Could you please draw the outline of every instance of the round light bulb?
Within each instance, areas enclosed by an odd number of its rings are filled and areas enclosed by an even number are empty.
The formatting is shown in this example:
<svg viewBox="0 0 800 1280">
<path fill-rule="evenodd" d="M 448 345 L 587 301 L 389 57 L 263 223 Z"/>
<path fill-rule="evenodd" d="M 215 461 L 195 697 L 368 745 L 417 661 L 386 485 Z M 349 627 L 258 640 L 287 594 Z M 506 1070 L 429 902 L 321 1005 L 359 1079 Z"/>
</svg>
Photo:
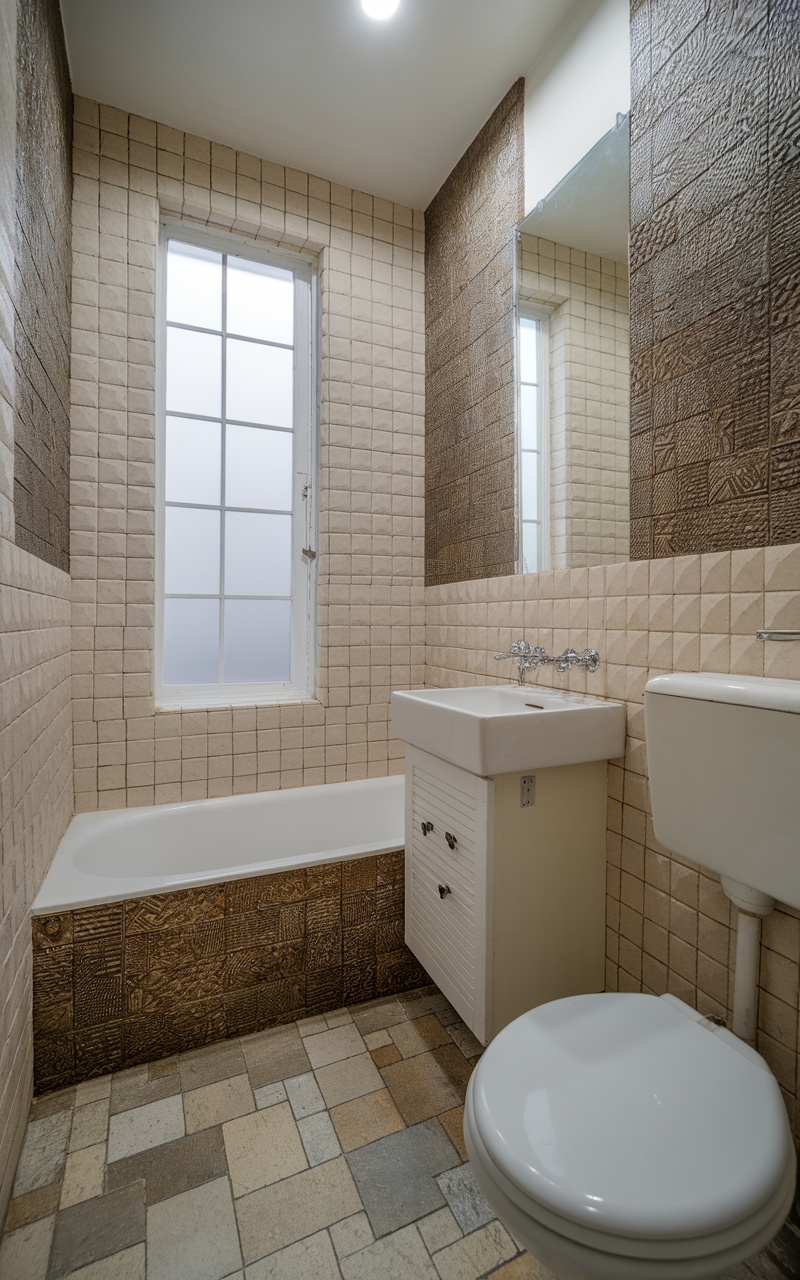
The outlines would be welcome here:
<svg viewBox="0 0 800 1280">
<path fill-rule="evenodd" d="M 378 20 L 385 20 L 391 18 L 395 13 L 399 6 L 400 0 L 361 0 L 362 7 L 365 13 L 372 18 Z"/>
</svg>

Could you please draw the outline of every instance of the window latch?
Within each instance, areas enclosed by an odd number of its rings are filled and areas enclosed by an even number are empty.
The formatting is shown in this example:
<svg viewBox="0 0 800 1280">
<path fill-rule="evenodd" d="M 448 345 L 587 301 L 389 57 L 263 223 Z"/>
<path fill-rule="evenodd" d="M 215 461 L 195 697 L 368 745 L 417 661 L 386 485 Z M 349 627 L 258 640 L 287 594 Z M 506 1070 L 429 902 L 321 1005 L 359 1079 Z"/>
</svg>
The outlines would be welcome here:
<svg viewBox="0 0 800 1280">
<path fill-rule="evenodd" d="M 317 558 L 317 552 L 310 547 L 303 547 L 302 552 L 303 556 L 309 561 L 313 561 Z"/>
</svg>

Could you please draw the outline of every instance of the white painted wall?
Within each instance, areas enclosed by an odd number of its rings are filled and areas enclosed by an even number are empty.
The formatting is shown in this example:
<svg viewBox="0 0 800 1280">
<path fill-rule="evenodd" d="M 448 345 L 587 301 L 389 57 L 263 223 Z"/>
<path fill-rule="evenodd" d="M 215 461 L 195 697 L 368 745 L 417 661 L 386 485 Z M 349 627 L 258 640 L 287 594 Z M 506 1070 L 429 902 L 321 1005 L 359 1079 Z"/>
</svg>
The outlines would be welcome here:
<svg viewBox="0 0 800 1280">
<path fill-rule="evenodd" d="M 584 0 L 575 10 L 566 25 L 526 77 L 525 104 L 525 208 L 527 214 L 615 123 L 617 114 L 630 110 L 629 30 L 629 0 Z"/>
</svg>

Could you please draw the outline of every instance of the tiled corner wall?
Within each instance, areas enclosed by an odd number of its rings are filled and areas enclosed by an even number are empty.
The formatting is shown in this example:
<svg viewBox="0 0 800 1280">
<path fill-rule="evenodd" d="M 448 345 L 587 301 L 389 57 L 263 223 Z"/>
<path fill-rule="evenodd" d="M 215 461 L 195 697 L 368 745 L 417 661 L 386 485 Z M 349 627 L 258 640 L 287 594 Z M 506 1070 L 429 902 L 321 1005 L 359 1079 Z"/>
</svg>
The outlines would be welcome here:
<svg viewBox="0 0 800 1280">
<path fill-rule="evenodd" d="M 503 680 L 493 656 L 522 636 L 555 652 L 592 645 L 601 653 L 601 666 L 594 675 L 578 671 L 560 677 L 548 669 L 528 677 L 529 683 L 560 686 L 618 699 L 628 704 L 628 735 L 625 757 L 609 764 L 607 985 L 611 989 L 673 993 L 704 1012 L 730 1016 L 735 924 L 717 878 L 664 851 L 654 838 L 649 808 L 643 694 L 648 677 L 670 671 L 716 671 L 800 679 L 800 645 L 760 643 L 753 636 L 759 627 L 800 628 L 800 544 L 540 573 L 428 588 L 426 685 L 449 686 Z M 764 921 L 761 960 L 758 1046 L 779 1079 L 796 1131 L 800 1128 L 798 1012 L 800 1008 L 800 913 L 781 906 Z"/>
<path fill-rule="evenodd" d="M 434 198 L 425 213 L 426 364 L 425 521 L 426 581 L 432 584 L 512 573 L 516 559 L 514 328 L 514 227 L 523 214 L 524 158 L 524 82 L 520 79 L 508 92 Z"/>
<path fill-rule="evenodd" d="M 627 265 L 522 233 L 519 245 L 518 298 L 545 307 L 549 313 L 549 468 L 551 568 L 561 568 L 618 562 L 629 555 L 629 433 L 630 333 Z"/>
<path fill-rule="evenodd" d="M 27 1117 L 32 1085 L 30 907 L 72 811 L 69 628 L 69 580 L 66 574 L 16 546 L 13 495 L 14 432 L 17 395 L 14 372 L 15 328 L 15 283 L 17 15 L 16 0 L 0 0 L 0 1218 L 4 1213 Z"/>
<path fill-rule="evenodd" d="M 424 663 L 423 534 L 424 259 L 421 213 L 79 98 L 75 118 L 72 448 L 72 545 L 75 771 L 76 807 L 81 810 L 187 799 L 388 774 L 401 768 L 402 746 L 389 738 L 389 690 L 421 683 Z M 317 256 L 321 299 L 321 398 L 318 699 L 285 706 L 156 714 L 152 694 L 154 569 L 155 265 L 159 215 L 187 218 Z"/>
</svg>

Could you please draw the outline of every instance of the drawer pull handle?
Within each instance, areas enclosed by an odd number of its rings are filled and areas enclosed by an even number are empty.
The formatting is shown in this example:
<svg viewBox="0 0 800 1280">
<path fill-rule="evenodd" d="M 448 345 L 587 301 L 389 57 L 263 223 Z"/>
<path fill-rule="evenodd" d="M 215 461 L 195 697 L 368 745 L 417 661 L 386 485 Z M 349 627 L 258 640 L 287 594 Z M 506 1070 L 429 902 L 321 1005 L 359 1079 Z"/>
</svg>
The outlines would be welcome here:
<svg viewBox="0 0 800 1280">
<path fill-rule="evenodd" d="M 429 821 L 423 821 L 421 824 L 421 828 L 423 835 L 427 837 L 427 836 L 434 828 L 433 823 Z"/>
<path fill-rule="evenodd" d="M 451 894 L 451 890 L 449 886 L 445 884 L 438 884 L 438 890 L 440 899 L 444 900 L 446 896 Z"/>
<path fill-rule="evenodd" d="M 449 848 L 452 850 L 456 847 L 457 841 L 456 837 L 449 832 L 445 832 L 445 838 Z"/>
</svg>

